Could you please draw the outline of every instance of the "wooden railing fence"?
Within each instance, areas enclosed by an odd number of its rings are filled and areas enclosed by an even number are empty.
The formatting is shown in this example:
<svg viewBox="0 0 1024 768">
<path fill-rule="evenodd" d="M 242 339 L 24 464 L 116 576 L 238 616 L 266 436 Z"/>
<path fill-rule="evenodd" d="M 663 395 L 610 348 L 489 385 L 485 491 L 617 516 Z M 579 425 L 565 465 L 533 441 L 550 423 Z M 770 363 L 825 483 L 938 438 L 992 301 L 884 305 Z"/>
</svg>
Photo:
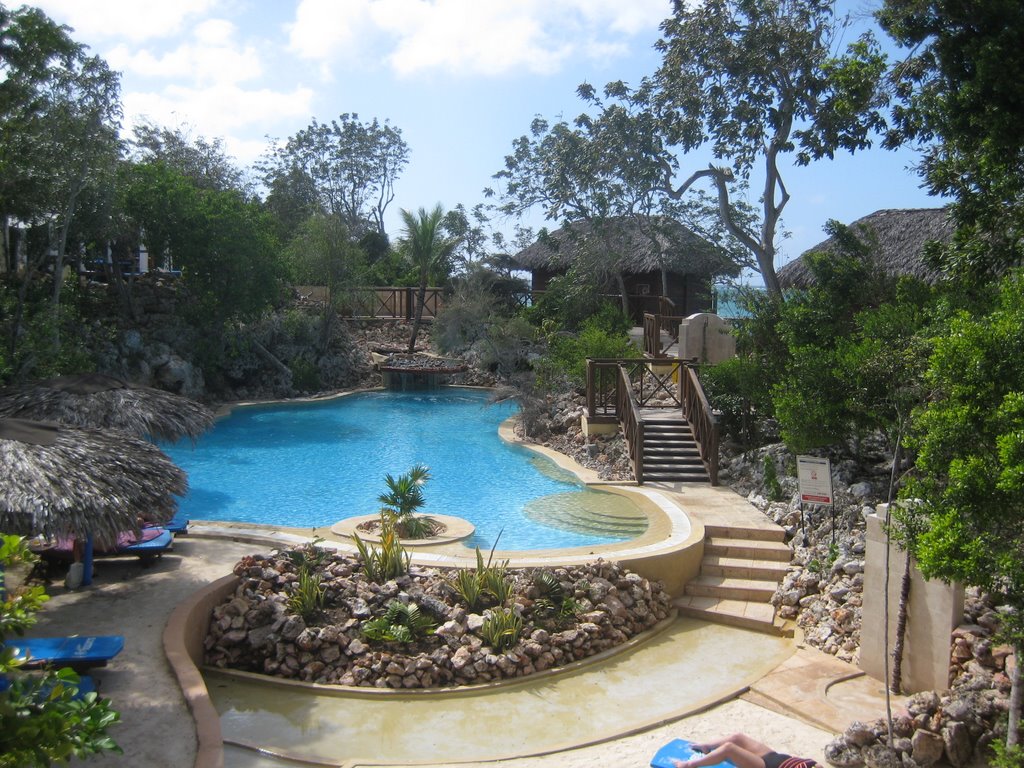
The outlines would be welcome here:
<svg viewBox="0 0 1024 768">
<path fill-rule="evenodd" d="M 660 409 L 678 411 L 689 423 L 712 485 L 718 485 L 718 459 L 719 429 L 717 419 L 709 405 L 693 366 L 682 360 L 592 359 L 587 359 L 587 418 L 592 423 L 618 423 L 622 425 L 637 482 L 643 483 L 642 454 L 644 433 L 641 409 Z"/>
</svg>

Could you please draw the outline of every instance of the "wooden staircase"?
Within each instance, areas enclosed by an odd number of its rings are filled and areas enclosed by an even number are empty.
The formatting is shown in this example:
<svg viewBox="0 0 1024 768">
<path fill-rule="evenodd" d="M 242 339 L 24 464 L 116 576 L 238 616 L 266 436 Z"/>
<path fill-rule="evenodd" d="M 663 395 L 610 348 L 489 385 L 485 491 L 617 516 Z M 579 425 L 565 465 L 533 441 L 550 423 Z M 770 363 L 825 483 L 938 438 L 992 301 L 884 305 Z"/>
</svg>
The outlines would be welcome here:
<svg viewBox="0 0 1024 768">
<path fill-rule="evenodd" d="M 645 417 L 643 421 L 644 435 L 642 457 L 644 482 L 710 483 L 710 479 L 701 458 L 698 445 L 694 439 L 690 425 L 682 418 L 655 418 Z"/>
<path fill-rule="evenodd" d="M 710 621 L 792 637 L 793 627 L 776 618 L 774 607 L 768 602 L 787 571 L 793 553 L 784 541 L 784 531 L 780 528 L 733 527 L 709 525 L 705 529 L 705 546 L 700 576 L 687 584 L 683 595 L 672 602 L 681 614 Z"/>
</svg>

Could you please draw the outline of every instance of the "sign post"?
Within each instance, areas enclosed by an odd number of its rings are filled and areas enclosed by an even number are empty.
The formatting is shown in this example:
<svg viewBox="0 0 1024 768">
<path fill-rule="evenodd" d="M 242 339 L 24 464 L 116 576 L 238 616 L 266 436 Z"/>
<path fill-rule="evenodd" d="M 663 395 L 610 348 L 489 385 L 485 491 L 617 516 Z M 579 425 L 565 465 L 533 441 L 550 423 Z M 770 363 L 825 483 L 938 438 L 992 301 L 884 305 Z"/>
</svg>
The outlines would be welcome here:
<svg viewBox="0 0 1024 768">
<path fill-rule="evenodd" d="M 804 547 L 809 543 L 804 522 L 803 507 L 804 503 L 823 504 L 832 506 L 832 535 L 834 544 L 835 538 L 834 503 L 830 459 L 810 456 L 797 456 L 797 469 L 800 497 L 801 526 L 804 532 L 803 537 Z"/>
</svg>

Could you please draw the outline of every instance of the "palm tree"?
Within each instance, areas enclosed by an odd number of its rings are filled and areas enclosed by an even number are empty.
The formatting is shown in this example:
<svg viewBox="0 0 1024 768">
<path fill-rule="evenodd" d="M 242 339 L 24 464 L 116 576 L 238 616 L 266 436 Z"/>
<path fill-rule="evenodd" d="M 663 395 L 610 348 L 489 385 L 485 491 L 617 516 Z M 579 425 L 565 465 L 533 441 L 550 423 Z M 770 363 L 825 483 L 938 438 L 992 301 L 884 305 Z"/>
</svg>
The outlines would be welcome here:
<svg viewBox="0 0 1024 768">
<path fill-rule="evenodd" d="M 437 204 L 430 212 L 421 207 L 416 215 L 402 208 L 400 212 L 405 227 L 401 244 L 406 257 L 419 271 L 419 283 L 414 320 L 408 351 L 410 353 L 415 352 L 415 344 L 421 324 L 427 286 L 431 271 L 436 269 L 447 261 L 459 243 L 459 238 L 445 236 L 442 226 L 444 212 L 441 205 Z"/>
</svg>

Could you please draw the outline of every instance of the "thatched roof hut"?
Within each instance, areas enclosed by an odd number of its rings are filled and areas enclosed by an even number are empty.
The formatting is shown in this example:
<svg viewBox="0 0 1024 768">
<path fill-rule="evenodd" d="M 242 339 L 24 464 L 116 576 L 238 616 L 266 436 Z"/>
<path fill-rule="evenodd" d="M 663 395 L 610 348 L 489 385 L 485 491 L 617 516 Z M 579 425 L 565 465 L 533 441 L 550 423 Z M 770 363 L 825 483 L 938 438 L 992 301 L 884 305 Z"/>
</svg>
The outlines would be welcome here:
<svg viewBox="0 0 1024 768">
<path fill-rule="evenodd" d="M 544 235 L 513 258 L 516 268 L 527 270 L 564 270 L 574 264 L 587 264 L 602 256 L 612 256 L 609 265 L 629 274 L 648 273 L 664 269 L 682 274 L 710 276 L 738 273 L 738 269 L 727 253 L 698 235 L 681 223 L 664 217 L 634 218 L 616 217 L 598 223 L 578 222 Z"/>
<path fill-rule="evenodd" d="M 0 419 L 0 507 L 0 532 L 51 537 L 92 534 L 102 542 L 113 542 L 121 531 L 138 530 L 139 520 L 162 522 L 173 517 L 177 504 L 174 494 L 183 495 L 187 490 L 187 477 L 158 447 L 143 439 L 116 432 L 13 419 Z"/>
<path fill-rule="evenodd" d="M 886 209 L 877 211 L 852 223 L 849 227 L 867 245 L 876 265 L 890 277 L 911 276 L 929 283 L 936 283 L 941 277 L 941 273 L 929 266 L 923 258 L 925 245 L 931 241 L 949 242 L 953 234 L 954 227 L 945 208 L 926 209 Z M 817 252 L 835 252 L 837 245 L 835 238 L 830 238 L 807 250 L 798 258 L 779 269 L 777 275 L 783 289 L 809 287 L 814 281 L 805 258 L 807 254 Z"/>
<path fill-rule="evenodd" d="M 0 391 L 0 417 L 52 421 L 73 426 L 112 429 L 138 436 L 173 442 L 185 436 L 194 440 L 213 425 L 214 415 L 208 408 L 185 397 L 154 388 L 134 386 L 112 376 L 92 373 L 65 376 L 29 384 Z"/>
</svg>

